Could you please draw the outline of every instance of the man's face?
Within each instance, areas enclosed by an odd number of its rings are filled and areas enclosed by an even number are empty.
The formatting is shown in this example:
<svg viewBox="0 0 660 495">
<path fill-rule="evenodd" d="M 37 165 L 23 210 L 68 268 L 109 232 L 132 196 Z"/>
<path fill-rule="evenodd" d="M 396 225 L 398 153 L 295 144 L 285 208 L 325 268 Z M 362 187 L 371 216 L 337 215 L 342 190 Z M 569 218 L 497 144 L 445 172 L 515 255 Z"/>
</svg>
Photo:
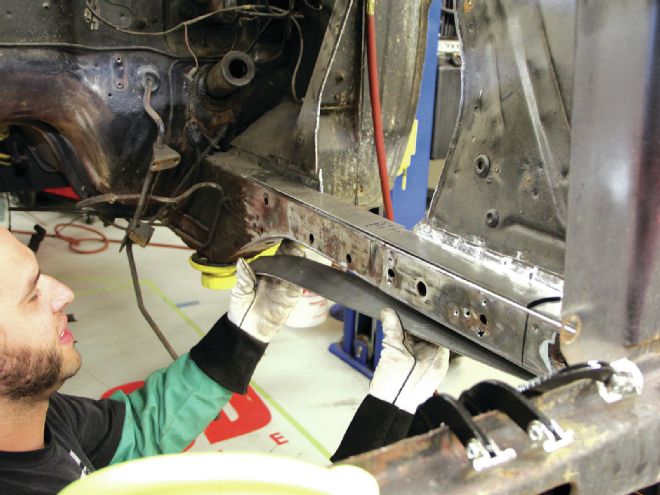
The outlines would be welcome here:
<svg viewBox="0 0 660 495">
<path fill-rule="evenodd" d="M 66 379 L 74 375 L 81 366 L 81 358 L 74 346 L 73 337 L 67 326 L 67 317 L 64 310 L 74 299 L 72 290 L 51 277 L 41 273 L 35 255 L 7 230 L 0 226 L 0 397 L 16 400 L 43 400 L 58 389 Z"/>
</svg>

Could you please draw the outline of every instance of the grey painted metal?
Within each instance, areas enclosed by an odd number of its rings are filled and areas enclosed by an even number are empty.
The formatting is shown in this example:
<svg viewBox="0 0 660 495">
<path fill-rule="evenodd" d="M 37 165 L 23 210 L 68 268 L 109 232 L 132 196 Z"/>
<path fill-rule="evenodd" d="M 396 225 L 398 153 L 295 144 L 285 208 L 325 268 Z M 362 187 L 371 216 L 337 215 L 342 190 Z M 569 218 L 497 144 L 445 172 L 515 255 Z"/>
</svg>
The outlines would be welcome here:
<svg viewBox="0 0 660 495">
<path fill-rule="evenodd" d="M 333 25 L 340 27 L 345 19 L 343 35 L 329 31 L 312 76 L 313 89 L 305 97 L 302 106 L 286 100 L 251 125 L 231 143 L 234 147 L 268 160 L 273 169 L 339 198 L 364 207 L 379 207 L 382 202 L 377 170 L 364 50 L 363 2 L 341 0 L 334 5 L 331 15 L 338 21 Z M 415 2 L 380 2 L 376 11 L 380 85 L 387 158 L 390 177 L 394 177 L 404 156 L 415 116 L 426 44 L 427 18 L 430 0 Z M 348 4 L 347 17 L 343 17 Z"/>
<path fill-rule="evenodd" d="M 227 245 L 234 241 L 239 247 L 233 256 L 247 255 L 265 247 L 277 237 L 287 237 L 307 245 L 344 266 L 361 278 L 433 320 L 456 331 L 486 348 L 535 373 L 545 372 L 561 364 L 561 360 L 553 360 L 553 344 L 561 325 L 559 315 L 548 310 L 528 309 L 541 301 L 561 296 L 562 279 L 513 258 L 498 255 L 479 246 L 468 244 L 459 238 L 424 229 L 414 233 L 371 213 L 306 187 L 258 166 L 254 157 L 235 151 L 210 156 L 204 163 L 203 178 L 218 181 L 231 195 L 232 210 L 220 218 L 217 231 Z M 525 338 L 532 324 L 537 335 L 532 338 Z M 239 232 L 247 232 L 247 238 L 233 238 Z"/>
<path fill-rule="evenodd" d="M 581 331 L 573 343 L 562 345 L 563 352 L 571 362 L 595 358 L 608 360 L 623 355 L 643 352 L 660 337 L 660 147 L 660 2 L 656 0 L 631 0 L 624 2 L 580 1 L 578 14 L 574 109 L 574 137 L 571 160 L 568 238 L 566 258 L 566 282 L 563 315 L 580 323 Z M 616 61 L 616 70 L 612 70 L 612 61 Z"/>
<path fill-rule="evenodd" d="M 462 102 L 457 124 L 445 167 L 437 187 L 426 221 L 431 227 L 483 242 L 490 249 L 512 257 L 520 257 L 547 270 L 563 274 L 567 192 L 571 135 L 569 119 L 571 108 L 575 0 L 472 0 L 457 3 L 458 27 L 462 45 Z M 475 162 L 481 155 L 490 159 L 490 172 L 482 177 L 475 173 Z"/>
<path fill-rule="evenodd" d="M 379 319 L 381 311 L 386 308 L 393 308 L 400 317 L 403 327 L 411 333 L 425 340 L 433 342 L 511 374 L 524 378 L 534 376 L 529 371 L 480 346 L 477 340 L 472 340 L 426 317 L 366 282 L 346 272 L 297 256 L 280 255 L 259 258 L 250 264 L 256 275 L 269 276 L 288 281 L 373 318 Z"/>
<path fill-rule="evenodd" d="M 494 468 L 477 473 L 472 468 L 458 439 L 444 427 L 344 461 L 365 468 L 376 477 L 382 495 L 410 493 L 441 494 L 525 495 L 547 493 L 553 488 L 564 487 L 556 493 L 578 493 L 582 495 L 628 494 L 659 481 L 660 475 L 657 453 L 660 440 L 660 417 L 656 411 L 660 396 L 660 359 L 649 357 L 638 363 L 645 379 L 641 395 L 633 395 L 611 404 L 606 403 L 599 394 L 596 382 L 581 381 L 549 392 L 533 400 L 535 405 L 564 429 L 573 431 L 573 443 L 552 453 L 546 453 L 540 445 L 534 446 L 527 435 L 501 413 L 490 413 L 476 418 L 477 425 L 502 448 L 514 448 L 517 458 Z"/>
<path fill-rule="evenodd" d="M 318 157 L 319 123 L 321 111 L 322 95 L 336 54 L 342 38 L 353 2 L 353 0 L 337 0 L 334 4 L 311 78 L 296 122 L 295 137 L 299 144 L 299 162 L 306 168 L 311 170 L 314 175 L 318 175 Z"/>
</svg>

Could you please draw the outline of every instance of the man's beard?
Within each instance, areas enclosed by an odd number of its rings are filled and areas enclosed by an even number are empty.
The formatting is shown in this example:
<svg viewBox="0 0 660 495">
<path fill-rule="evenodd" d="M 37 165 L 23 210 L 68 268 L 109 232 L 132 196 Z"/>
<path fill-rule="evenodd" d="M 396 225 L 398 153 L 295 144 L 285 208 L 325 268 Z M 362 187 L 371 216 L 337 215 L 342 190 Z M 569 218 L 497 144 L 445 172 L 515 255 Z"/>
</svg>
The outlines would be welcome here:
<svg viewBox="0 0 660 495">
<path fill-rule="evenodd" d="M 0 355 L 0 395 L 9 399 L 19 401 L 36 401 L 45 400 L 61 386 L 66 379 L 71 377 L 78 371 L 79 365 L 75 365 L 75 370 L 63 370 L 64 358 L 61 352 L 54 348 L 37 350 L 24 348 L 18 349 L 4 349 Z"/>
</svg>

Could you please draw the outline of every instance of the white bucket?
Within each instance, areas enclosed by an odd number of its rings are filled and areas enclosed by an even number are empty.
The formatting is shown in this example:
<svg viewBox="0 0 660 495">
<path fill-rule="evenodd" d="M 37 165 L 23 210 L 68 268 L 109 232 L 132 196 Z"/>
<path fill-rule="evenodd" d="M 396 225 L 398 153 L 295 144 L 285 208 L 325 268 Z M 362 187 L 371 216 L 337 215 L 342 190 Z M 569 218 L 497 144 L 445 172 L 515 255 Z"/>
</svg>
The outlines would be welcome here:
<svg viewBox="0 0 660 495">
<path fill-rule="evenodd" d="M 326 468 L 291 459 L 266 454 L 206 452 L 168 455 L 149 457 L 118 464 L 97 471 L 71 484 L 60 493 L 67 495 L 161 495 L 166 494 L 189 495 L 279 495 L 283 494 L 340 495 L 355 493 L 362 495 L 379 495 L 379 488 L 375 479 L 370 473 L 355 466 L 341 465 Z"/>
<path fill-rule="evenodd" d="M 330 307 L 330 302 L 326 299 L 305 289 L 301 297 L 292 311 L 286 323 L 286 326 L 297 328 L 306 328 L 318 326 L 326 321 Z"/>
</svg>

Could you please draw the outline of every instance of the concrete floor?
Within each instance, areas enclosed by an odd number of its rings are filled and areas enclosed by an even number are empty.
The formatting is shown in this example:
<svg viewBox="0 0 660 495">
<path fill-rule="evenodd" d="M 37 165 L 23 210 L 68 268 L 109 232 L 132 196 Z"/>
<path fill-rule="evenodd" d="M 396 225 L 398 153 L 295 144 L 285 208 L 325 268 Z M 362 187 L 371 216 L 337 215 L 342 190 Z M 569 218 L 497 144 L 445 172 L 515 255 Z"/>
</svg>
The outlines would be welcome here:
<svg viewBox="0 0 660 495">
<path fill-rule="evenodd" d="M 368 379 L 328 352 L 328 345 L 341 339 L 342 323 L 329 319 L 315 328 L 297 329 L 285 327 L 270 345 L 253 378 L 251 390 L 247 397 L 234 397 L 219 417 L 195 443 L 191 450 L 242 450 L 277 453 L 325 465 L 336 448 L 353 414 L 368 390 Z M 47 237 L 37 254 L 43 272 L 54 276 L 71 287 L 77 295 L 70 309 L 77 321 L 70 326 L 84 361 L 81 372 L 63 386 L 63 392 L 97 398 L 111 388 L 143 379 L 152 371 L 167 365 L 171 360 L 139 312 L 136 304 L 125 254 L 119 253 L 117 243 L 99 254 L 83 255 L 70 251 L 65 241 Z M 205 290 L 200 283 L 200 275 L 187 263 L 192 251 L 157 247 L 136 248 L 135 253 L 144 298 L 147 307 L 178 353 L 185 353 L 227 309 L 229 292 Z M 453 361 L 441 390 L 457 397 L 462 390 L 485 378 L 500 378 L 515 384 L 517 380 L 466 358 Z M 72 221 L 72 217 L 55 213 L 13 213 L 12 228 L 32 230 L 34 223 L 41 223 L 52 234 L 55 224 Z M 153 241 L 182 245 L 181 241 L 167 229 L 158 228 Z M 123 232 L 113 228 L 104 229 L 97 221 L 92 227 L 103 231 L 108 238 L 121 239 Z M 0 208 L 0 224 L 8 226 L 8 217 Z M 69 229 L 68 236 L 85 236 L 85 232 Z M 27 243 L 28 235 L 18 235 L 19 239 Z"/>
</svg>

